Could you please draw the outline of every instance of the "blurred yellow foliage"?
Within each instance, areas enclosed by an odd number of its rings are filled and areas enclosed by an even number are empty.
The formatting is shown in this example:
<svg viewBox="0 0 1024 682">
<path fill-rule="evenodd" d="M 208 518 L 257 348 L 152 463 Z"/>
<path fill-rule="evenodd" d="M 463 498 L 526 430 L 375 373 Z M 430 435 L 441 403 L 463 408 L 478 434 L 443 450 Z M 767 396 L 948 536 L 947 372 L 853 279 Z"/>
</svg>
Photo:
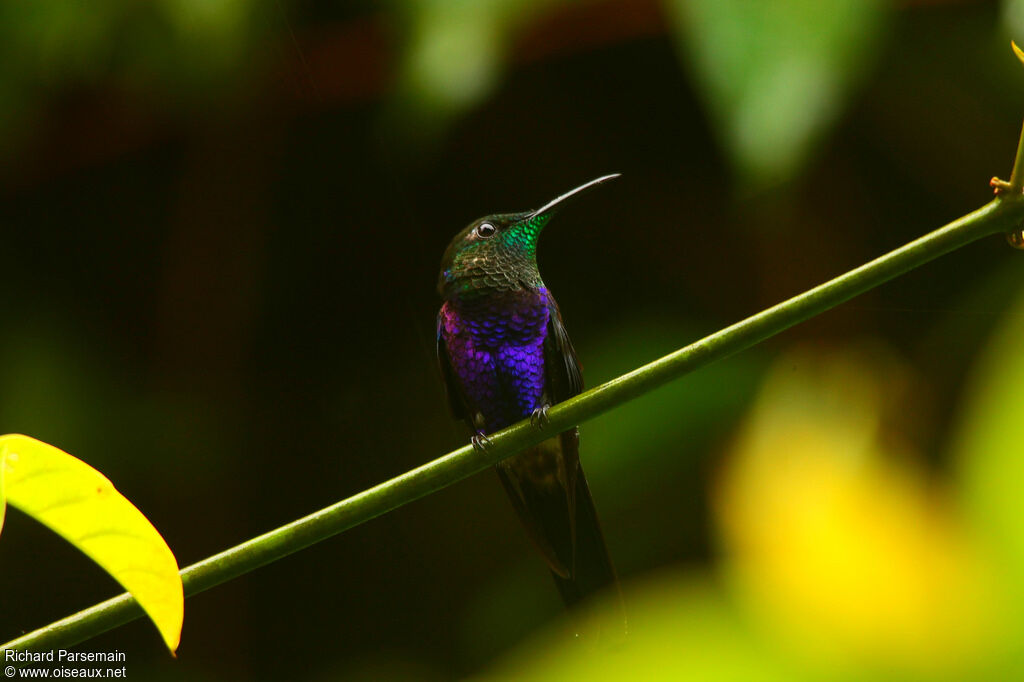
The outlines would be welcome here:
<svg viewBox="0 0 1024 682">
<path fill-rule="evenodd" d="M 716 489 L 716 505 L 731 584 L 767 632 L 784 640 L 799 657 L 831 665 L 877 666 L 923 672 L 963 667 L 990 653 L 1001 627 L 992 567 L 954 512 L 947 495 L 896 447 L 885 442 L 880 429 L 887 382 L 901 374 L 889 359 L 848 354 L 821 355 L 799 351 L 780 360 L 768 378 L 757 403 L 741 431 Z"/>
</svg>

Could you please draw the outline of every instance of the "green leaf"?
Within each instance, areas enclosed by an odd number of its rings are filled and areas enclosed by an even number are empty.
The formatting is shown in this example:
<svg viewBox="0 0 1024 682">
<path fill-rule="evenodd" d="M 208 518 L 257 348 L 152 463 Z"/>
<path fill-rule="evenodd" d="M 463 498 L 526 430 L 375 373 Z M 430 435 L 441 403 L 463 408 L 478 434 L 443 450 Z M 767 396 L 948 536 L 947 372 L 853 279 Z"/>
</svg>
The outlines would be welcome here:
<svg viewBox="0 0 1024 682">
<path fill-rule="evenodd" d="M 0 521 L 5 494 L 6 501 L 53 530 L 96 562 L 132 594 L 156 625 L 169 649 L 174 652 L 178 646 L 183 618 L 183 590 L 176 559 L 158 532 L 135 506 L 118 492 L 105 476 L 80 460 L 52 446 L 27 436 L 12 434 L 0 437 Z"/>
<path fill-rule="evenodd" d="M 876 41 L 888 15 L 881 0 L 775 0 L 755 3 L 748 0 L 667 0 L 667 8 L 675 21 L 679 43 L 689 62 L 722 144 L 743 181 L 763 186 L 787 180 L 799 172 L 817 143 L 836 120 L 854 83 L 876 53 Z"/>
</svg>

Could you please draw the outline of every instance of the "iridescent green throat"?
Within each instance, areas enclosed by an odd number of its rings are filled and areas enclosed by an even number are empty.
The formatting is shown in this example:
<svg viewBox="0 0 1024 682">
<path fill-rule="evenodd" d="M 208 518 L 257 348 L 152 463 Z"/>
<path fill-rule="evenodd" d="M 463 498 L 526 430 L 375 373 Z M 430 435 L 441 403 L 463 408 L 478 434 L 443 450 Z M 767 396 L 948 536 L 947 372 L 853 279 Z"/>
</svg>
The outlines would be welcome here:
<svg viewBox="0 0 1024 682">
<path fill-rule="evenodd" d="M 517 222 L 501 233 L 498 239 L 502 241 L 506 248 L 518 250 L 535 260 L 540 233 L 551 217 L 550 213 L 532 216 Z"/>
</svg>

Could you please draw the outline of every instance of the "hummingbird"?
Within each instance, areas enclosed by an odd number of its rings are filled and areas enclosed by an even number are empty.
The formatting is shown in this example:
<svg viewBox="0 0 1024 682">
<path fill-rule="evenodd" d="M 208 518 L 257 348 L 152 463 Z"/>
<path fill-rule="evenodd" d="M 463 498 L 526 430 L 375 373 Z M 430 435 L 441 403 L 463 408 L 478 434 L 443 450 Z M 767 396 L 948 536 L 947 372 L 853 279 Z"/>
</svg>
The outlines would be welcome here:
<svg viewBox="0 0 1024 682">
<path fill-rule="evenodd" d="M 613 174 L 596 178 L 531 211 L 489 215 L 472 222 L 454 237 L 443 256 L 437 290 L 444 301 L 437 318 L 437 357 L 452 414 L 470 427 L 473 446 L 481 450 L 490 444 L 487 435 L 528 417 L 538 429 L 546 425 L 548 408 L 578 394 L 584 389 L 580 364 L 563 322 L 557 302 L 541 278 L 536 260 L 538 240 L 543 228 L 566 201 L 619 175 Z M 580 464 L 577 426 L 496 464 L 497 474 L 528 535 L 546 560 L 564 603 L 571 609 L 593 593 L 618 584 L 586 478 Z"/>
</svg>

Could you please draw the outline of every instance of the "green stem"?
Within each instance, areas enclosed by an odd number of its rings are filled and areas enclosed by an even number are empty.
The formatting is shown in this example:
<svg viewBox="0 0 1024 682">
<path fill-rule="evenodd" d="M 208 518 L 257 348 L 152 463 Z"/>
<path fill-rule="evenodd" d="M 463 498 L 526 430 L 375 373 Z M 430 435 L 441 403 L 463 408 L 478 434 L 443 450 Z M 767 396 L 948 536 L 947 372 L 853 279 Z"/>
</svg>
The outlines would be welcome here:
<svg viewBox="0 0 1024 682">
<path fill-rule="evenodd" d="M 331 506 L 203 560 L 180 571 L 187 597 L 239 576 L 429 494 L 480 471 L 557 433 L 601 414 L 714 361 L 736 353 L 916 267 L 985 236 L 1015 229 L 1024 217 L 1024 198 L 1018 193 L 997 198 L 981 208 L 933 232 L 830 281 L 551 408 L 548 425 L 542 432 L 523 421 L 490 436 L 492 444 L 484 453 L 467 446 Z M 48 650 L 72 645 L 138 617 L 143 613 L 131 596 L 125 593 L 4 644 L 0 649 Z"/>
</svg>

